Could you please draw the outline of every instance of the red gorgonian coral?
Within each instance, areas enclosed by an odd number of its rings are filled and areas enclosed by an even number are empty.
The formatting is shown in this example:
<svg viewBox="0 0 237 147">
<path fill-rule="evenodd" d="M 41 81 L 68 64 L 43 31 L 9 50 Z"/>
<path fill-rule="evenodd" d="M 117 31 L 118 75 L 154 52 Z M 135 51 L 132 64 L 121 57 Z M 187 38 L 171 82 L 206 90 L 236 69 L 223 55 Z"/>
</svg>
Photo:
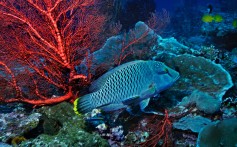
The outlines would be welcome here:
<svg viewBox="0 0 237 147">
<path fill-rule="evenodd" d="M 75 98 L 78 90 L 74 89 L 72 82 L 78 79 L 86 79 L 87 77 L 76 73 L 75 66 L 79 64 L 85 58 L 88 51 L 92 51 L 99 47 L 99 43 L 103 41 L 101 35 L 104 30 L 104 26 L 108 18 L 106 15 L 100 13 L 98 0 L 0 0 L 0 29 L 0 101 L 7 102 L 26 102 L 35 105 L 42 105 L 55 103 Z"/>
</svg>

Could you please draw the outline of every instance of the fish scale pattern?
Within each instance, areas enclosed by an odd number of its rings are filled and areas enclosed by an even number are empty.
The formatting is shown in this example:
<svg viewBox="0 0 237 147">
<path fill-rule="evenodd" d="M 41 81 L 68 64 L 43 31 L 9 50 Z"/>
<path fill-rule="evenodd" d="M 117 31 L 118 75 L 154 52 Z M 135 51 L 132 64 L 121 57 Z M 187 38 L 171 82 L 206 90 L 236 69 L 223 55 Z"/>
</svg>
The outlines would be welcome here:
<svg viewBox="0 0 237 147">
<path fill-rule="evenodd" d="M 131 65 L 127 68 L 124 68 L 114 73 L 108 78 L 106 82 L 100 90 L 96 92 L 91 95 L 92 98 L 91 100 L 92 102 L 96 101 L 94 100 L 93 99 L 97 99 L 97 104 L 93 104 L 97 107 L 108 103 L 119 103 L 125 99 L 129 97 L 137 96 L 140 95 L 140 94 L 143 89 L 148 87 L 150 82 L 147 82 L 152 79 L 152 72 L 146 62 L 140 62 L 139 64 L 135 64 Z M 101 99 L 101 100 L 98 101 L 98 99 Z"/>
</svg>

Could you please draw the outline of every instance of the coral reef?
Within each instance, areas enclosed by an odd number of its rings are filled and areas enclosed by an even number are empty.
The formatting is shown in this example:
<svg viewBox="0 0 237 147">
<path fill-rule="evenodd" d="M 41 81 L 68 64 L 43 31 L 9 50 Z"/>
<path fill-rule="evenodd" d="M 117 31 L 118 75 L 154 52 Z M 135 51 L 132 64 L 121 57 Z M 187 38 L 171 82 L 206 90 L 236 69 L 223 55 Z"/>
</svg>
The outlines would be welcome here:
<svg viewBox="0 0 237 147">
<path fill-rule="evenodd" d="M 210 119 L 200 116 L 199 116 L 188 115 L 180 119 L 176 122 L 173 123 L 173 127 L 174 129 L 187 130 L 191 130 L 192 132 L 199 133 L 202 128 L 209 124 L 212 124 L 212 121 Z"/>
<path fill-rule="evenodd" d="M 195 105 L 196 106 L 198 110 L 205 112 L 207 114 L 212 114 L 220 110 L 221 104 L 221 100 L 214 98 L 216 97 L 211 96 L 207 93 L 196 90 L 194 91 L 193 91 L 191 95 L 183 98 L 179 105 L 187 107 L 191 105 Z"/>
<path fill-rule="evenodd" d="M 221 146 L 232 147 L 236 146 L 237 142 L 237 131 L 236 133 L 237 127 L 237 119 L 235 118 L 231 118 L 233 119 L 228 119 L 218 122 L 214 124 L 210 124 L 203 128 L 199 134 L 198 140 L 197 143 L 197 147 L 208 146 Z"/>
<path fill-rule="evenodd" d="M 237 116 L 237 97 L 233 98 L 235 97 L 227 97 L 227 99 L 226 97 L 222 103 L 221 109 L 220 109 L 222 113 L 222 118 L 224 119 L 233 118 Z"/>
<path fill-rule="evenodd" d="M 61 125 L 61 127 L 58 131 L 51 134 L 48 133 L 49 128 L 50 126 L 44 126 L 43 131 L 47 131 L 42 134 L 40 134 L 35 138 L 29 139 L 26 141 L 22 142 L 19 146 L 46 146 L 44 147 L 51 146 L 108 146 L 108 145 L 107 141 L 103 139 L 97 134 L 93 133 L 91 134 L 84 130 L 85 126 L 83 118 L 75 115 L 72 108 L 72 105 L 68 103 L 64 102 L 53 106 L 46 106 L 39 109 L 38 112 L 42 114 L 42 118 L 45 119 L 52 119 L 57 122 Z M 51 129 L 50 130 L 56 125 L 52 123 L 53 124 L 47 123 L 47 125 L 51 125 Z"/>
<path fill-rule="evenodd" d="M 147 54 L 151 54 L 148 51 L 152 50 L 148 47 L 152 47 L 156 42 L 157 34 L 151 29 L 143 22 L 139 21 L 140 22 L 137 22 L 134 28 L 127 33 L 115 36 L 113 36 L 107 39 L 107 40 L 102 48 L 92 53 L 93 58 L 90 64 L 91 64 L 90 70 L 92 74 L 95 74 L 95 71 L 99 68 L 103 68 L 104 72 L 105 71 L 111 68 L 117 64 L 121 64 L 117 62 L 119 61 L 120 62 L 126 58 L 126 56 L 130 55 L 135 56 L 145 56 L 147 55 L 143 53 L 147 50 Z M 81 73 L 88 74 L 87 68 L 88 62 L 86 58 L 82 61 L 82 62 L 79 67 L 77 67 L 79 72 Z M 144 59 L 144 57 L 141 58 Z"/>
<path fill-rule="evenodd" d="M 3 147 L 12 147 L 12 146 L 6 143 L 0 142 L 0 146 Z"/>
<path fill-rule="evenodd" d="M 190 55 L 186 54 L 184 55 L 172 56 L 170 57 L 168 56 L 164 59 L 167 65 L 171 67 L 176 68 L 180 73 L 180 78 L 177 82 L 170 90 L 173 90 L 177 92 L 181 92 L 184 96 L 190 95 L 194 90 L 198 90 L 207 93 L 211 96 L 212 96 L 217 100 L 221 101 L 223 96 L 227 90 L 231 88 L 233 84 L 230 74 L 219 64 L 215 64 L 215 63 L 202 57 L 197 57 Z"/>
<path fill-rule="evenodd" d="M 124 130 L 122 125 L 116 125 L 115 120 L 112 119 L 114 118 L 108 115 L 109 114 L 101 113 L 103 112 L 99 109 L 94 109 L 90 112 L 85 114 L 85 120 L 87 125 L 92 127 L 89 127 L 96 132 L 102 137 L 108 140 L 109 145 L 112 146 L 119 146 L 123 145 L 124 135 Z"/>
<path fill-rule="evenodd" d="M 4 113 L 0 113 L 0 142 L 7 142 L 14 138 L 18 136 L 23 136 L 30 131 L 35 128 L 36 128 L 39 123 L 41 115 L 40 113 L 34 113 L 28 114 L 24 111 L 18 111 L 20 110 L 16 111 L 15 111 L 8 113 L 2 114 Z"/>
<path fill-rule="evenodd" d="M 206 124 L 212 123 L 213 119 L 219 119 L 221 116 L 215 114 L 218 112 L 229 112 L 230 109 L 226 107 L 222 107 L 222 100 L 224 95 L 233 85 L 232 79 L 228 69 L 228 64 L 225 64 L 228 57 L 223 58 L 220 64 L 215 63 L 219 57 L 220 51 L 213 45 L 205 46 L 200 43 L 196 48 L 192 48 L 181 43 L 174 38 L 163 38 L 154 33 L 155 38 L 157 39 L 149 48 L 152 53 L 148 56 L 154 60 L 158 60 L 164 62 L 174 69 L 179 71 L 181 76 L 180 78 L 174 86 L 165 92 L 161 93 L 160 98 L 161 100 L 165 98 L 174 99 L 174 105 L 178 104 L 177 106 L 169 109 L 169 116 L 172 117 L 173 129 L 178 130 L 173 137 L 176 138 L 175 145 L 181 145 L 196 144 L 197 134 Z M 134 130 L 130 130 L 128 134 L 126 135 L 124 144 L 129 144 L 134 143 L 138 144 L 143 142 L 150 141 L 148 140 L 158 134 L 154 133 L 138 128 Z M 153 129 L 159 126 L 153 125 L 151 119 L 146 121 L 147 127 L 152 125 Z M 121 48 L 121 44 L 112 44 L 114 49 Z M 213 118 L 206 117 L 205 114 L 209 115 L 213 114 Z M 184 137 L 182 138 L 176 137 L 177 133 Z M 162 139 L 159 140 L 159 145 L 163 145 Z M 138 47 L 135 44 L 133 49 L 136 51 Z M 163 101 L 155 101 L 155 103 L 159 102 L 161 106 Z M 180 124 L 184 123 L 184 122 L 188 124 L 185 126 Z M 150 105 L 157 107 L 154 103 Z M 181 99 L 181 103 L 177 102 Z M 143 22 L 144 28 L 146 28 L 144 23 Z M 195 109 L 192 111 L 189 109 Z M 158 128 L 157 130 L 162 131 Z M 188 113 L 189 115 L 185 117 Z"/>
<path fill-rule="evenodd" d="M 79 64 L 89 51 L 94 51 L 101 46 L 109 32 L 105 33 L 107 23 L 112 23 L 110 17 L 103 12 L 100 4 L 102 0 L 80 1 L 63 1 L 59 0 L 35 1 L 31 0 L 27 1 L 23 0 L 18 1 L 14 0 L 0 1 L 0 16 L 3 21 L 0 24 L 0 37 L 1 47 L 0 66 L 1 70 L 0 75 L 0 102 L 23 102 L 38 106 L 59 103 L 77 97 L 77 84 L 72 84 L 77 80 L 81 81 L 80 84 L 84 85 L 83 81 L 88 77 L 76 73 L 75 66 Z M 102 3 L 106 5 L 107 3 Z"/>
<path fill-rule="evenodd" d="M 15 146 L 19 146 L 17 145 L 24 141 L 26 141 L 26 138 L 22 136 L 18 136 L 14 137 L 11 141 L 11 144 L 15 147 Z"/>
<path fill-rule="evenodd" d="M 169 53 L 177 55 L 185 53 L 192 53 L 192 49 L 191 48 L 180 43 L 173 37 L 167 38 L 163 38 L 160 36 L 158 36 L 157 42 L 158 42 L 153 48 L 153 50 L 157 53 L 157 57 L 158 56 L 163 53 Z"/>
<path fill-rule="evenodd" d="M 216 0 L 206 6 L 206 2 L 195 0 L 183 0 L 170 4 L 170 0 L 163 2 L 159 1 L 125 0 L 93 0 L 89 1 L 85 0 L 72 1 L 54 0 L 41 1 L 35 0 L 9 0 L 0 2 L 0 18 L 4 21 L 0 21 L 0 138 L 0 147 L 18 146 L 22 147 L 33 146 L 43 146 L 47 147 L 56 146 L 99 146 L 103 147 L 136 146 L 144 147 L 151 146 L 187 146 L 191 147 L 214 146 L 237 146 L 237 51 L 237 11 L 236 7 L 237 2 L 220 0 Z M 106 112 L 101 109 L 94 109 L 89 113 L 77 115 L 73 112 L 72 104 L 64 101 L 72 102 L 77 98 L 91 91 L 96 91 L 98 87 L 95 80 L 105 72 L 115 67 L 134 60 L 153 60 L 163 62 L 174 70 L 179 72 L 180 77 L 171 88 L 156 95 L 149 96 L 150 100 L 145 110 L 156 114 L 144 114 L 135 103 L 128 106 L 133 109 L 131 114 L 121 109 L 113 112 Z M 168 5 L 169 11 L 146 13 L 152 10 L 161 8 L 164 3 Z M 171 72 L 164 70 L 161 74 L 172 76 Z M 163 29 L 171 19 L 172 24 L 168 25 L 167 31 Z M 19 102 L 30 103 L 28 105 L 12 103 L 10 102 Z M 121 76 L 119 76 L 120 82 L 117 87 L 121 87 Z M 81 108 L 82 104 L 78 103 L 77 108 Z M 132 14 L 124 18 L 123 14 Z M 144 7 L 137 7 L 141 2 Z M 153 89 L 153 82 L 149 88 Z M 134 28 L 129 24 L 135 24 Z M 127 30 L 121 31 L 121 27 Z"/>
<path fill-rule="evenodd" d="M 149 132 L 138 130 L 133 132 L 131 131 L 132 132 L 127 132 L 129 133 L 125 136 L 126 144 L 130 145 L 128 144 L 139 144 L 143 143 L 147 140 L 149 136 Z"/>
<path fill-rule="evenodd" d="M 234 19 L 236 18 L 232 17 L 232 14 L 222 12 L 222 13 L 218 14 L 221 15 L 223 17 L 224 21 L 218 22 L 203 23 L 201 27 L 201 31 L 202 31 L 204 35 L 208 37 L 209 42 L 211 42 L 215 43 L 218 48 L 224 48 L 228 50 L 232 50 L 237 45 L 236 41 L 237 33 L 236 29 L 233 25 Z"/>
</svg>

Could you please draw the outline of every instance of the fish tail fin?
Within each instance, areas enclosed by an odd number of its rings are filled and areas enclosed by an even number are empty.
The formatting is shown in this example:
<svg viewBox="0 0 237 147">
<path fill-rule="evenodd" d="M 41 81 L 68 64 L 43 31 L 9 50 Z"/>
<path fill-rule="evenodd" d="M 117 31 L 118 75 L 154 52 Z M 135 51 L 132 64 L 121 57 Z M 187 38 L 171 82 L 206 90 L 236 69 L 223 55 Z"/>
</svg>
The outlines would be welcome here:
<svg viewBox="0 0 237 147">
<path fill-rule="evenodd" d="M 93 110 L 93 107 L 91 103 L 91 99 L 89 94 L 78 98 L 74 101 L 74 108 L 73 108 L 75 113 L 79 115 L 81 115 L 81 113 L 85 113 L 90 112 Z"/>
</svg>

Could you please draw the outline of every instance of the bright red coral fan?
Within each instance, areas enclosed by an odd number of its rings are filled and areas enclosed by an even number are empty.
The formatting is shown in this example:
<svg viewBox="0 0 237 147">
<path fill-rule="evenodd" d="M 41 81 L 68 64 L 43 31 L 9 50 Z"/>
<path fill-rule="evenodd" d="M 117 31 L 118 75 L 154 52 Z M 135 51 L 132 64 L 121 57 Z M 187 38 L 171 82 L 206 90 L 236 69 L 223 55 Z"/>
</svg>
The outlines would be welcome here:
<svg viewBox="0 0 237 147">
<path fill-rule="evenodd" d="M 2 20 L 0 24 L 0 100 L 4 102 L 26 102 L 35 105 L 40 105 L 51 104 L 75 98 L 77 94 L 73 88 L 72 84 L 75 80 L 80 79 L 85 80 L 87 77 L 83 75 L 78 75 L 75 70 L 75 66 L 77 65 L 85 58 L 88 51 L 92 51 L 99 47 L 99 44 L 104 41 L 100 34 L 104 31 L 104 26 L 109 17 L 104 14 L 100 13 L 98 0 L 13 0 L 0 0 L 0 19 Z"/>
</svg>

